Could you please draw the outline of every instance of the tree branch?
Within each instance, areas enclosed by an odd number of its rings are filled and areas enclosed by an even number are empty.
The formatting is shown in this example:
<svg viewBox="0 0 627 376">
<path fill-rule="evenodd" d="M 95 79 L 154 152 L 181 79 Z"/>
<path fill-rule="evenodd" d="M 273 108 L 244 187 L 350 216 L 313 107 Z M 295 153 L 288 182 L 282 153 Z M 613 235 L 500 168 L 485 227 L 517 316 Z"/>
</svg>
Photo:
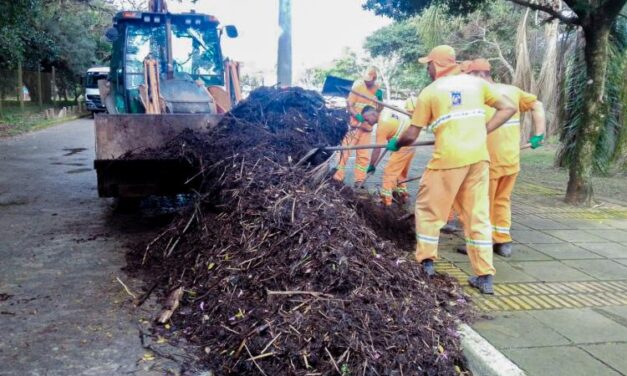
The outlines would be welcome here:
<svg viewBox="0 0 627 376">
<path fill-rule="evenodd" d="M 516 4 L 524 6 L 534 10 L 538 10 L 544 12 L 548 14 L 554 18 L 558 19 L 564 23 L 574 25 L 580 25 L 580 18 L 576 16 L 568 16 L 561 12 L 557 11 L 550 7 L 538 4 L 536 4 L 526 0 L 507 0 Z"/>
</svg>

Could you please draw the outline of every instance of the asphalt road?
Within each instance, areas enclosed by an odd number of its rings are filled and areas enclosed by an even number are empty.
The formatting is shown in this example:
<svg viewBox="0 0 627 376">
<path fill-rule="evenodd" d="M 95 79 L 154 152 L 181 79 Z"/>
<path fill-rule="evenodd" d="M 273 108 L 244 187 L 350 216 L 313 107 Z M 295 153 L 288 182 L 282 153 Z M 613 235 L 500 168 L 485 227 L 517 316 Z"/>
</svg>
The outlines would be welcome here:
<svg viewBox="0 0 627 376">
<path fill-rule="evenodd" d="M 147 351 L 141 346 L 137 320 L 151 315 L 149 308 L 133 309 L 130 298 L 116 279 L 118 277 L 138 293 L 141 283 L 124 274 L 126 243 L 141 230 L 113 214 L 111 201 L 98 198 L 96 188 L 96 176 L 92 166 L 94 154 L 93 120 L 82 119 L 16 138 L 0 140 L 0 375 L 83 375 L 164 374 L 164 371 L 150 371 L 155 362 L 141 360 Z"/>
</svg>

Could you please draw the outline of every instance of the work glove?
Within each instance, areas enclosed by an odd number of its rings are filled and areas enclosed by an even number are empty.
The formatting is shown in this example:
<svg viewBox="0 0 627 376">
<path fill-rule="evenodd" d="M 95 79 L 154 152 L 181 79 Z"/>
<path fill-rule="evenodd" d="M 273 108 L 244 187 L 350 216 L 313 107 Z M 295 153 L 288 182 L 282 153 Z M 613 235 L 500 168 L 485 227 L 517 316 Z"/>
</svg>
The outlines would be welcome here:
<svg viewBox="0 0 627 376">
<path fill-rule="evenodd" d="M 390 139 L 385 149 L 391 152 L 396 152 L 400 150 L 400 148 L 398 145 L 398 140 L 397 138 L 394 138 Z"/>
<path fill-rule="evenodd" d="M 367 173 L 375 173 L 376 169 L 377 168 L 373 165 L 369 165 L 367 169 Z"/>
<path fill-rule="evenodd" d="M 354 116 L 355 119 L 361 123 L 365 122 L 365 120 L 362 114 L 358 114 Z"/>
<path fill-rule="evenodd" d="M 377 99 L 377 100 L 382 101 L 383 99 L 383 91 L 380 89 L 378 89 L 375 94 L 375 95 Z"/>
<path fill-rule="evenodd" d="M 536 135 L 532 136 L 529 140 L 529 142 L 531 145 L 531 149 L 535 149 L 541 146 L 544 139 L 544 134 L 540 134 L 542 135 Z"/>
</svg>

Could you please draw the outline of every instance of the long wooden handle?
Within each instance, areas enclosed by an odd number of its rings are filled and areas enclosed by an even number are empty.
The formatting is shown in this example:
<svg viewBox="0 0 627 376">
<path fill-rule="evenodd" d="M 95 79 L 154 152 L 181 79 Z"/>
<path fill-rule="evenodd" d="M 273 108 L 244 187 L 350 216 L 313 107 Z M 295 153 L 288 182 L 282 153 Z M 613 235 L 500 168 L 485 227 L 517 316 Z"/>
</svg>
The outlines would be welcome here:
<svg viewBox="0 0 627 376">
<path fill-rule="evenodd" d="M 358 150 L 369 149 L 386 148 L 388 144 L 372 144 L 368 145 L 343 146 L 325 147 L 320 149 L 327 151 L 337 151 Z M 429 146 L 434 145 L 435 141 L 419 141 L 405 147 L 424 146 Z"/>
<path fill-rule="evenodd" d="M 383 102 L 376 99 L 374 99 L 363 94 L 357 92 L 353 90 L 350 90 L 350 92 L 357 96 L 374 102 L 382 106 L 406 115 L 410 117 L 412 116 L 412 114 L 398 107 Z"/>
</svg>

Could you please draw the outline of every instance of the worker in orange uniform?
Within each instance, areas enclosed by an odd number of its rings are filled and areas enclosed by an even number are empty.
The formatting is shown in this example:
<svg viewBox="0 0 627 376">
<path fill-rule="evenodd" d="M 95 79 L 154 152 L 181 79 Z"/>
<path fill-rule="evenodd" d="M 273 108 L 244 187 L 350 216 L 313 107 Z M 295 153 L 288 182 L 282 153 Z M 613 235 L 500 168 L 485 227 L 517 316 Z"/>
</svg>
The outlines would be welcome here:
<svg viewBox="0 0 627 376">
<path fill-rule="evenodd" d="M 397 139 L 393 138 L 388 142 L 387 149 L 393 152 L 414 142 L 423 128 L 430 127 L 435 136 L 435 147 L 432 158 L 427 167 L 420 182 L 415 210 L 417 246 L 416 256 L 427 276 L 435 275 L 434 261 L 437 257 L 440 229 L 445 223 L 453 205 L 462 215 L 469 258 L 475 275 L 469 279 L 469 284 L 485 294 L 493 294 L 493 276 L 496 272 L 492 262 L 493 258 L 488 196 L 489 172 L 489 156 L 487 148 L 487 134 L 501 126 L 516 112 L 516 108 L 510 100 L 500 94 L 486 81 L 460 72 L 455 60 L 455 51 L 451 46 L 442 45 L 434 48 L 427 57 L 421 58 L 420 62 L 427 65 L 429 74 L 434 81 L 419 94 L 410 127 Z M 498 110 L 486 125 L 484 105 L 490 106 Z"/>
<path fill-rule="evenodd" d="M 377 78 L 377 73 L 375 67 L 370 67 L 366 71 L 361 79 L 354 82 L 351 90 L 373 99 L 369 100 L 356 95 L 352 92 L 348 95 L 347 102 L 347 109 L 350 115 L 349 126 L 350 128 L 342 143 L 342 146 L 350 146 L 370 144 L 371 140 L 372 125 L 365 121 L 362 112 L 365 106 L 371 106 L 376 107 L 377 105 L 373 100 L 382 100 L 384 94 L 376 82 Z M 360 186 L 366 177 L 370 158 L 370 150 L 357 150 L 354 171 L 354 182 L 355 186 Z M 350 156 L 350 151 L 343 151 L 340 155 L 336 173 L 334 175 L 334 179 L 338 181 L 344 181 L 346 164 Z"/>
<path fill-rule="evenodd" d="M 406 203 L 409 196 L 407 184 L 401 182 L 407 180 L 413 157 L 415 153 L 415 148 L 405 147 L 396 152 L 392 153 L 383 172 L 383 177 L 381 193 L 383 203 L 387 206 L 391 206 L 393 201 L 393 193 L 397 194 L 400 200 L 401 204 Z M 381 144 L 386 143 L 394 137 L 398 138 L 400 134 L 406 130 L 410 124 L 410 119 L 405 116 L 396 114 L 389 110 L 385 109 L 380 112 L 377 123 L 376 138 L 376 143 Z M 378 160 L 381 153 L 381 149 L 376 149 L 372 152 L 371 160 L 368 172 L 375 172 L 375 164 Z"/>
<path fill-rule="evenodd" d="M 468 74 L 482 78 L 493 85 L 499 93 L 512 100 L 518 109 L 514 116 L 501 127 L 488 135 L 487 142 L 491 162 L 489 177 L 490 218 L 493 227 L 492 235 L 494 252 L 504 257 L 510 257 L 512 253 L 512 239 L 510 234 L 511 220 L 511 196 L 520 168 L 520 146 L 521 140 L 520 113 L 530 111 L 534 126 L 534 135 L 528 140 L 532 149 L 540 147 L 544 138 L 546 120 L 543 105 L 536 96 L 522 90 L 515 86 L 503 84 L 495 84 L 490 75 L 491 65 L 486 59 L 475 59 L 468 64 L 465 70 Z M 494 110 L 486 106 L 486 118 L 490 119 L 494 114 Z"/>
</svg>

